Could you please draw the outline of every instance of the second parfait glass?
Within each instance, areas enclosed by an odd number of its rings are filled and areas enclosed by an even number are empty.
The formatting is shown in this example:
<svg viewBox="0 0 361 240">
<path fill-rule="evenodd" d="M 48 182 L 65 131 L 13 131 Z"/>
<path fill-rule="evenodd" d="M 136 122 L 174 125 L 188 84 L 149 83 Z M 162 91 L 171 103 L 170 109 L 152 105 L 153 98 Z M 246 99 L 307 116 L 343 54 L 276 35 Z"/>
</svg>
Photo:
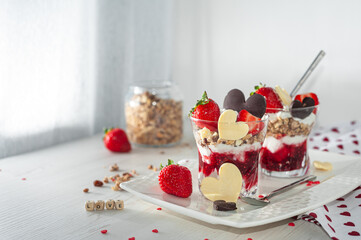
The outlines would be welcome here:
<svg viewBox="0 0 361 240">
<path fill-rule="evenodd" d="M 199 159 L 198 180 L 199 186 L 204 177 L 209 177 L 209 176 L 217 178 L 219 175 L 219 169 L 223 163 L 231 163 L 237 166 L 242 175 L 243 180 L 242 185 L 241 195 L 246 196 L 251 196 L 256 193 L 258 185 L 258 176 L 259 154 L 266 135 L 267 125 L 268 121 L 266 116 L 262 121 L 245 122 L 248 124 L 250 130 L 248 134 L 242 138 L 237 140 L 226 140 L 219 138 L 217 121 L 210 121 L 197 119 L 190 117 L 191 123 L 198 150 Z M 224 125 L 229 123 L 220 123 Z"/>
<path fill-rule="evenodd" d="M 261 171 L 268 176 L 277 177 L 299 177 L 305 175 L 309 169 L 310 161 L 307 149 L 307 145 L 308 137 L 315 123 L 318 109 L 318 106 L 314 106 L 310 107 L 303 107 L 290 110 L 286 109 L 267 109 L 269 118 L 269 122 L 266 137 L 261 150 L 260 157 L 260 163 Z"/>
</svg>

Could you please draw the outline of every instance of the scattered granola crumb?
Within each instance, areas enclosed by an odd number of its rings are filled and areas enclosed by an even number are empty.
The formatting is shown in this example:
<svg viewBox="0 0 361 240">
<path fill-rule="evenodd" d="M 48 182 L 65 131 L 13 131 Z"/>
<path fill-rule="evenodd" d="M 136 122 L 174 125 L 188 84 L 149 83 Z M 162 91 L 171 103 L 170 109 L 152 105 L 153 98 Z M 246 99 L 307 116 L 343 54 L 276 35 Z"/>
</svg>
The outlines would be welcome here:
<svg viewBox="0 0 361 240">
<path fill-rule="evenodd" d="M 107 232 L 107 230 L 101 230 L 102 235 L 103 234 L 106 234 Z"/>
<path fill-rule="evenodd" d="M 105 183 L 109 183 L 109 181 L 108 177 L 104 177 L 103 182 Z"/>
<path fill-rule="evenodd" d="M 154 233 L 158 233 L 158 230 L 157 229 L 153 229 L 152 232 Z"/>
<path fill-rule="evenodd" d="M 116 163 L 108 168 L 110 169 L 108 170 L 113 171 L 118 171 L 119 169 L 119 167 Z"/>
<path fill-rule="evenodd" d="M 88 193 L 89 191 L 89 189 L 88 188 L 84 188 L 83 191 L 84 193 Z"/>
<path fill-rule="evenodd" d="M 151 170 L 153 169 L 153 165 L 148 165 L 148 169 Z"/>
</svg>

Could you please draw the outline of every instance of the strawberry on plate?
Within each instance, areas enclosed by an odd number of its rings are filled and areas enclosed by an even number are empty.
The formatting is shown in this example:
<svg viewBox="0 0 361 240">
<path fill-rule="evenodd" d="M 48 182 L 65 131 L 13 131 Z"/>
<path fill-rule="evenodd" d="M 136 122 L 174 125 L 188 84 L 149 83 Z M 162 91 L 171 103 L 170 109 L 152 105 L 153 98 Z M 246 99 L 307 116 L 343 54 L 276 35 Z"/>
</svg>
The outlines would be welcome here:
<svg viewBox="0 0 361 240">
<path fill-rule="evenodd" d="M 280 110 L 274 109 L 277 108 L 282 109 L 283 107 L 282 101 L 274 89 L 270 87 L 266 87 L 265 85 L 261 84 L 259 86 L 255 86 L 255 93 L 259 94 L 265 97 L 266 101 L 266 113 L 275 113 L 279 111 Z"/>
<path fill-rule="evenodd" d="M 297 100 L 301 102 L 303 102 L 304 98 L 309 97 L 313 99 L 315 103 L 315 106 L 319 105 L 319 101 L 317 95 L 315 93 L 309 92 L 310 93 L 300 94 L 299 94 L 295 96 L 295 100 Z M 314 115 L 315 114 L 317 113 L 317 109 L 316 107 L 313 111 Z"/>
<path fill-rule="evenodd" d="M 163 168 L 161 164 L 161 170 L 158 177 L 160 187 L 164 192 L 180 197 L 185 198 L 189 197 L 192 193 L 192 178 L 190 170 L 186 167 L 174 164 L 173 160 L 168 159 L 168 165 Z"/>
<path fill-rule="evenodd" d="M 196 105 L 192 109 L 189 114 L 192 118 L 206 121 L 196 121 L 195 122 L 198 127 L 202 128 L 206 127 L 207 128 L 211 131 L 216 131 L 217 129 L 217 122 L 220 115 L 220 109 L 217 103 L 213 100 L 209 98 L 208 97 L 206 91 L 205 91 L 201 99 L 197 101 Z M 214 121 L 214 123 L 208 122 L 209 123 L 205 122 L 208 121 Z"/>
<path fill-rule="evenodd" d="M 104 143 L 107 149 L 114 152 L 128 152 L 131 150 L 131 146 L 129 142 L 126 134 L 125 131 L 119 128 L 110 128 L 104 130 L 105 134 L 103 138 Z"/>
<path fill-rule="evenodd" d="M 258 122 L 256 121 L 261 121 L 261 119 L 256 117 L 247 111 L 247 110 L 244 109 L 240 111 L 237 117 L 237 121 L 246 122 L 249 126 L 249 133 L 253 135 L 253 136 L 259 133 L 264 127 L 264 123 L 262 122 Z"/>
</svg>

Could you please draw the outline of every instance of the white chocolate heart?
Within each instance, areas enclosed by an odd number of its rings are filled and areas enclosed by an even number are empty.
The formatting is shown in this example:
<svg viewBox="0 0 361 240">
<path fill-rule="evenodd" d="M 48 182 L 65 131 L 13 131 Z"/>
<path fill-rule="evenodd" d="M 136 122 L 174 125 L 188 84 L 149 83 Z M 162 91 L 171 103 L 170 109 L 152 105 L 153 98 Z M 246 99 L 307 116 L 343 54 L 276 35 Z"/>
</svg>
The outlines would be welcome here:
<svg viewBox="0 0 361 240">
<path fill-rule="evenodd" d="M 318 170 L 327 171 L 332 170 L 333 167 L 331 163 L 330 162 L 326 162 L 314 161 L 313 163 L 314 167 Z"/>
<path fill-rule="evenodd" d="M 230 163 L 225 163 L 220 166 L 219 172 L 219 179 L 211 177 L 207 177 L 202 180 L 200 188 L 201 191 L 206 198 L 212 201 L 220 200 L 224 200 L 227 202 L 236 202 L 241 191 L 242 187 L 242 175 L 239 170 L 234 164 Z"/>
<path fill-rule="evenodd" d="M 237 140 L 242 138 L 247 135 L 248 131 L 249 131 L 249 127 L 246 123 L 242 122 L 236 122 L 237 118 L 237 112 L 232 110 L 225 110 L 220 116 L 218 122 L 218 130 L 219 136 L 221 139 L 230 140 Z"/>
<path fill-rule="evenodd" d="M 284 105 L 288 106 L 292 103 L 292 99 L 291 97 L 285 89 L 280 87 L 281 86 L 276 85 L 275 88 L 276 93 L 277 93 Z"/>
</svg>

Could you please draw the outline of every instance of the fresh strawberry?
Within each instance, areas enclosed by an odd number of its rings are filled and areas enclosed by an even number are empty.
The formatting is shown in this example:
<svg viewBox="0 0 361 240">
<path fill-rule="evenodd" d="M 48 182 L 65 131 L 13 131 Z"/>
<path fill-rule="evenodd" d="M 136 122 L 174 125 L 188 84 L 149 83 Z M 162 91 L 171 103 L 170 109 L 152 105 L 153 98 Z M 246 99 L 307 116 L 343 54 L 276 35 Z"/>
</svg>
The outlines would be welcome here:
<svg viewBox="0 0 361 240">
<path fill-rule="evenodd" d="M 248 112 L 248 111 L 244 109 L 240 111 L 238 115 L 237 120 L 238 121 L 246 122 L 249 126 L 249 133 L 253 135 L 255 135 L 259 133 L 264 127 L 264 126 L 263 122 L 255 122 L 257 121 L 261 121 L 261 119 L 256 117 Z"/>
<path fill-rule="evenodd" d="M 316 106 L 320 103 L 319 102 L 317 95 L 315 93 L 309 92 L 311 93 L 308 93 L 296 95 L 295 100 L 299 100 L 302 104 L 304 98 L 309 97 L 311 97 L 315 102 L 315 106 Z M 317 108 L 315 108 L 313 111 L 314 114 L 318 113 L 317 112 Z"/>
<path fill-rule="evenodd" d="M 217 103 L 208 97 L 206 91 L 205 91 L 201 99 L 197 101 L 196 105 L 195 106 L 190 112 L 190 116 L 191 116 L 196 119 L 211 121 L 216 121 L 213 123 L 208 123 L 204 121 L 195 121 L 196 125 L 201 128 L 207 127 L 208 129 L 212 131 L 216 131 L 217 129 L 217 122 L 220 115 L 220 109 Z"/>
<path fill-rule="evenodd" d="M 111 151 L 116 152 L 128 152 L 131 150 L 131 146 L 128 140 L 126 133 L 122 129 L 118 128 L 111 128 L 109 129 L 105 129 L 105 134 L 103 140 L 106 147 L 107 148 Z"/>
<path fill-rule="evenodd" d="M 275 113 L 279 111 L 279 110 L 274 109 L 277 108 L 281 109 L 284 107 L 280 98 L 273 88 L 269 87 L 264 86 L 266 85 L 260 84 L 260 86 L 255 86 L 255 93 L 259 94 L 265 97 L 266 101 L 266 113 Z"/>
<path fill-rule="evenodd" d="M 158 177 L 160 187 L 164 192 L 180 197 L 185 198 L 189 197 L 192 193 L 192 178 L 191 173 L 189 169 L 183 166 L 175 165 L 173 161 L 169 159 L 168 161 L 168 165 L 163 168 L 161 164 L 161 170 Z"/>
</svg>

